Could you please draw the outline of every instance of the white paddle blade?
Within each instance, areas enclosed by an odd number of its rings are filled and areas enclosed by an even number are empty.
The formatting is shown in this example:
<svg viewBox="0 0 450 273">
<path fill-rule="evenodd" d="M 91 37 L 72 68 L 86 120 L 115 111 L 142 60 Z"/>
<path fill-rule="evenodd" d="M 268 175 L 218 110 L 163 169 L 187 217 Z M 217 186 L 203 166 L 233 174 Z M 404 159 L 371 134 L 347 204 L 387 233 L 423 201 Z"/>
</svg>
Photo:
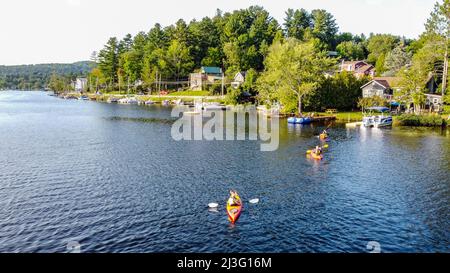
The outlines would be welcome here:
<svg viewBox="0 0 450 273">
<path fill-rule="evenodd" d="M 216 208 L 220 205 L 217 203 L 209 203 L 208 206 L 210 208 Z"/>
<path fill-rule="evenodd" d="M 257 198 L 253 199 L 252 198 L 249 202 L 249 203 L 254 204 L 258 203 L 259 201 L 259 199 Z"/>
</svg>

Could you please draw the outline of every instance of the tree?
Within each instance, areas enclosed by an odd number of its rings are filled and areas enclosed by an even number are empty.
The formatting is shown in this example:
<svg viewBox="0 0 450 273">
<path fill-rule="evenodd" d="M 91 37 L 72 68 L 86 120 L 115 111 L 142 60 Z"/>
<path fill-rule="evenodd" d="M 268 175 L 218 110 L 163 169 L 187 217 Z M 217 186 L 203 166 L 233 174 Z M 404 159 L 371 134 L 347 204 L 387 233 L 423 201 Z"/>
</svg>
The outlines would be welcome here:
<svg viewBox="0 0 450 273">
<path fill-rule="evenodd" d="M 223 26 L 223 50 L 226 58 L 227 74 L 231 75 L 241 70 L 247 70 L 251 68 L 258 70 L 263 70 L 264 55 L 267 45 L 271 44 L 275 36 L 279 32 L 280 28 L 276 20 L 271 17 L 268 12 L 261 7 L 257 6 L 252 6 L 246 9 L 235 11 L 225 19 L 225 23 Z"/>
<path fill-rule="evenodd" d="M 99 62 L 98 66 L 102 73 L 106 78 L 108 82 L 112 85 L 112 84 L 117 82 L 117 70 L 119 62 L 118 49 L 118 45 L 117 38 L 113 37 L 114 38 L 110 38 L 105 46 L 99 53 Z"/>
<path fill-rule="evenodd" d="M 326 10 L 320 9 L 311 11 L 312 21 L 312 35 L 317 38 L 321 40 L 321 41 L 329 46 L 329 50 L 335 47 L 335 37 L 338 31 L 338 27 L 332 14 L 328 13 Z"/>
<path fill-rule="evenodd" d="M 335 108 L 341 110 L 352 110 L 357 108 L 358 99 L 362 96 L 361 87 L 365 84 L 370 81 L 369 77 L 356 78 L 351 72 L 344 71 L 335 75 L 335 76 L 324 79 L 321 85 L 313 95 L 308 100 L 305 104 L 306 108 L 318 111 L 322 111 L 328 108 Z"/>
<path fill-rule="evenodd" d="M 324 72 L 329 70 L 334 64 L 334 60 L 327 57 L 327 52 L 321 49 L 320 42 L 316 39 L 312 39 L 306 42 L 302 42 L 294 38 L 289 38 L 283 43 L 277 42 L 270 47 L 268 55 L 265 62 L 266 68 L 258 81 L 259 89 L 265 89 L 266 93 L 270 99 L 277 98 L 284 106 L 286 111 L 290 111 L 297 108 L 300 115 L 302 112 L 302 102 L 305 97 L 313 93 L 317 88 L 320 81 L 323 77 Z M 275 93 L 273 97 L 270 93 Z"/>
<path fill-rule="evenodd" d="M 344 41 L 337 46 L 336 49 L 340 56 L 347 60 L 359 60 L 364 59 L 365 56 L 364 47 L 361 43 L 356 43 L 353 41 Z"/>
<path fill-rule="evenodd" d="M 210 63 L 214 63 L 210 66 L 221 66 L 223 55 L 220 38 L 220 32 L 218 28 L 212 19 L 205 17 L 200 22 L 194 21 L 190 22 L 189 27 L 188 25 L 190 36 L 190 42 L 189 42 L 191 54 L 193 58 L 196 67 L 200 67 L 203 62 Z M 203 59 L 207 58 L 207 60 Z"/>
<path fill-rule="evenodd" d="M 363 110 L 370 107 L 386 106 L 388 105 L 388 101 L 383 97 L 378 96 L 374 96 L 372 97 L 362 97 L 358 99 L 357 105 Z"/>
<path fill-rule="evenodd" d="M 284 30 L 286 37 L 292 38 L 296 38 L 300 40 L 304 39 L 305 32 L 310 31 L 312 24 L 311 15 L 304 9 L 297 10 L 289 9 L 285 12 L 286 16 L 284 24 Z"/>
<path fill-rule="evenodd" d="M 399 89 L 394 92 L 394 96 L 396 100 L 407 106 L 408 110 L 412 103 L 414 106 L 414 112 L 419 113 L 421 109 L 425 102 L 424 88 L 425 84 L 426 74 L 424 74 L 422 70 L 417 69 L 417 67 L 412 67 L 414 68 L 400 70 L 399 75 L 398 75 L 400 79 L 398 83 Z"/>
<path fill-rule="evenodd" d="M 94 68 L 90 73 L 88 78 L 90 87 L 91 87 L 95 86 L 95 90 L 98 91 L 100 85 L 102 85 L 106 82 L 105 79 L 105 78 L 102 72 L 99 68 Z"/>
<path fill-rule="evenodd" d="M 166 68 L 170 75 L 170 78 L 178 80 L 182 77 L 186 77 L 192 70 L 194 65 L 193 61 L 189 53 L 189 50 L 187 46 L 177 40 L 173 40 L 167 50 L 165 56 L 164 60 L 165 64 L 164 68 Z"/>
<path fill-rule="evenodd" d="M 412 58 L 412 54 L 411 52 L 407 52 L 406 49 L 404 42 L 402 41 L 401 43 L 390 52 L 387 54 L 384 65 L 386 70 L 383 75 L 386 76 L 393 76 L 402 68 L 407 65 L 411 63 Z"/>
<path fill-rule="evenodd" d="M 50 78 L 49 84 L 48 87 L 53 91 L 56 93 L 65 91 L 69 89 L 70 89 L 70 85 L 68 84 L 68 80 L 63 76 L 55 74 L 53 74 Z"/>
<path fill-rule="evenodd" d="M 444 95 L 446 91 L 447 85 L 448 73 L 449 53 L 450 25 L 450 0 L 443 0 L 442 4 L 436 3 L 433 11 L 425 26 L 427 33 L 436 34 L 430 37 L 436 37 L 435 35 L 439 36 L 443 40 L 440 42 L 443 53 L 443 58 L 442 81 L 442 95 Z"/>
<path fill-rule="evenodd" d="M 386 55 L 390 52 L 397 46 L 399 39 L 398 37 L 388 34 L 377 34 L 369 37 L 367 41 L 367 48 L 369 53 L 368 58 L 368 62 L 375 65 L 377 74 L 380 75 L 385 71 L 385 61 Z"/>
</svg>

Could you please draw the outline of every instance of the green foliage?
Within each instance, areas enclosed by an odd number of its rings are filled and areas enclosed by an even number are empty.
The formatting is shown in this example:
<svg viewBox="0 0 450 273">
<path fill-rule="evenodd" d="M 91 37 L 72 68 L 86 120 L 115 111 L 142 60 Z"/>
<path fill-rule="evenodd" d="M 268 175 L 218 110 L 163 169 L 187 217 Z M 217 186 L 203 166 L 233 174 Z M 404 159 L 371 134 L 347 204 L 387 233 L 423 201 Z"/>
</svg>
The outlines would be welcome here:
<svg viewBox="0 0 450 273">
<path fill-rule="evenodd" d="M 246 72 L 244 84 L 243 82 L 242 86 L 242 90 L 248 92 L 253 95 L 257 94 L 256 93 L 256 82 L 258 77 L 258 73 L 255 69 L 251 68 Z"/>
<path fill-rule="evenodd" d="M 399 41 L 399 37 L 388 34 L 377 34 L 369 37 L 367 41 L 367 49 L 369 53 L 367 61 L 370 63 L 375 65 L 377 75 L 382 75 L 385 70 L 385 61 L 386 55 L 392 51 L 397 45 Z"/>
<path fill-rule="evenodd" d="M 287 37 L 291 38 L 295 38 L 303 41 L 306 32 L 309 32 L 312 24 L 312 19 L 310 14 L 306 10 L 302 9 L 298 10 L 288 9 L 286 16 L 284 24 L 284 30 Z"/>
<path fill-rule="evenodd" d="M 422 114 L 418 115 L 414 114 L 403 114 L 399 116 L 398 115 L 397 120 L 400 125 L 407 126 L 424 126 L 431 127 L 444 126 L 446 125 L 446 121 L 440 115 L 432 114 Z"/>
<path fill-rule="evenodd" d="M 361 91 L 361 87 L 371 79 L 367 78 L 357 78 L 352 74 L 348 72 L 343 72 L 332 77 L 326 78 L 316 92 L 308 99 L 308 103 L 305 105 L 307 109 L 315 111 L 322 111 L 329 108 L 334 108 L 340 110 L 350 110 L 355 109 L 359 106 L 357 104 L 362 95 Z"/>
<path fill-rule="evenodd" d="M 266 69 L 260 76 L 258 80 L 258 85 L 262 101 L 267 101 L 278 100 L 284 106 L 283 110 L 288 113 L 296 108 L 300 114 L 302 110 L 302 100 L 316 90 L 324 76 L 324 72 L 329 70 L 335 64 L 333 60 L 327 57 L 327 52 L 322 49 L 318 40 L 313 39 L 306 42 L 302 42 L 294 38 L 289 38 L 283 43 L 278 42 L 273 44 L 269 50 L 265 63 Z"/>
<path fill-rule="evenodd" d="M 329 50 L 335 47 L 335 36 L 338 31 L 338 27 L 332 14 L 322 9 L 318 10 L 314 10 L 311 12 L 312 22 L 313 27 L 312 28 L 312 35 L 317 38 L 321 40 L 321 41 L 329 46 Z"/>
<path fill-rule="evenodd" d="M 95 63 L 88 61 L 78 62 L 71 64 L 45 64 L 27 65 L 5 66 L 0 66 L 0 89 L 41 90 L 46 88 L 53 74 L 63 76 L 70 79 L 74 79 L 77 77 L 86 76 L 93 67 L 95 67 Z"/>
<path fill-rule="evenodd" d="M 419 67 L 413 64 L 413 66 L 409 69 L 400 70 L 398 74 L 400 79 L 398 83 L 399 89 L 394 91 L 394 97 L 396 100 L 409 108 L 410 104 L 414 104 L 414 110 L 418 113 L 425 103 L 424 87 L 426 82 L 427 76 L 426 72 Z"/>
<path fill-rule="evenodd" d="M 238 104 L 242 101 L 243 97 L 243 93 L 241 88 L 236 88 L 238 89 L 230 88 L 232 89 L 228 91 L 226 96 L 225 97 L 225 103 L 227 104 L 236 105 Z"/>
<path fill-rule="evenodd" d="M 385 98 L 377 96 L 372 96 L 374 97 L 370 97 L 360 98 L 358 99 L 357 106 L 363 109 L 365 109 L 369 107 L 386 106 L 388 106 L 388 102 Z"/>
<path fill-rule="evenodd" d="M 189 74 L 192 70 L 194 66 L 193 60 L 189 53 L 189 48 L 182 42 L 177 40 L 173 40 L 167 49 L 166 54 L 164 60 L 164 64 L 160 66 L 166 70 L 174 79 L 179 80 L 183 78 Z"/>
<path fill-rule="evenodd" d="M 357 43 L 353 41 L 344 41 L 339 44 L 336 48 L 337 51 L 341 57 L 347 60 L 361 60 L 365 58 L 365 54 L 364 47 L 362 43 Z"/>
<path fill-rule="evenodd" d="M 383 75 L 386 76 L 395 76 L 395 74 L 408 64 L 410 64 L 412 59 L 412 53 L 406 51 L 406 47 L 404 43 L 405 42 L 402 42 L 390 52 L 387 55 L 385 61 L 384 67 L 386 70 Z"/>
<path fill-rule="evenodd" d="M 222 90 L 222 84 L 220 82 L 216 82 L 212 84 L 209 87 L 209 94 L 212 95 L 220 95 Z M 224 91 L 225 93 L 225 90 Z"/>
<path fill-rule="evenodd" d="M 72 88 L 70 84 L 70 78 L 65 77 L 60 75 L 54 74 L 50 77 L 50 79 L 48 87 L 53 91 L 57 93 L 65 91 L 69 91 L 73 89 Z"/>
<path fill-rule="evenodd" d="M 99 60 L 98 66 L 108 82 L 112 84 L 116 82 L 118 78 L 117 73 L 119 62 L 119 50 L 117 38 L 113 37 L 114 38 L 110 38 L 104 48 L 100 51 L 98 56 Z"/>
</svg>

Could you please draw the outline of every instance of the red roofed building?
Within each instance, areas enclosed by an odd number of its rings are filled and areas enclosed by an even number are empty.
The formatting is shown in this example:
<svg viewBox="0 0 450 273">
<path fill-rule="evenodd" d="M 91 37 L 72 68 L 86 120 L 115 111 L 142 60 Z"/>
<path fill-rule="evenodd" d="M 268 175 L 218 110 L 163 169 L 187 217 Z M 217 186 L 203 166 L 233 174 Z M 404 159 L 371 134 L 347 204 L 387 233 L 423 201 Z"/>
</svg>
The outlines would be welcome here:
<svg viewBox="0 0 450 273">
<path fill-rule="evenodd" d="M 365 76 L 375 77 L 375 70 L 374 66 L 369 64 L 364 61 L 343 61 L 341 65 L 341 67 L 340 72 L 345 71 L 352 72 L 355 76 L 359 78 Z"/>
</svg>

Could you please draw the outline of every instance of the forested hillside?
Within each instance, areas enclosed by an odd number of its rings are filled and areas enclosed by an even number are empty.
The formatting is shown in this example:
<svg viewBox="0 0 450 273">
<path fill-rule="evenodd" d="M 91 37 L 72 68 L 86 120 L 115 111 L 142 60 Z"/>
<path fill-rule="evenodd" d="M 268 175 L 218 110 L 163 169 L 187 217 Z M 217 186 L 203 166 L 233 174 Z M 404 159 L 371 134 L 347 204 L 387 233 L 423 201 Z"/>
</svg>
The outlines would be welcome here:
<svg viewBox="0 0 450 273">
<path fill-rule="evenodd" d="M 95 63 L 88 61 L 83 61 L 70 64 L 45 64 L 27 65 L 5 66 L 0 65 L 0 89 L 39 90 L 44 89 L 47 85 L 50 79 L 53 74 L 63 76 L 69 80 L 77 77 L 78 76 L 85 76 L 95 67 Z"/>
</svg>

